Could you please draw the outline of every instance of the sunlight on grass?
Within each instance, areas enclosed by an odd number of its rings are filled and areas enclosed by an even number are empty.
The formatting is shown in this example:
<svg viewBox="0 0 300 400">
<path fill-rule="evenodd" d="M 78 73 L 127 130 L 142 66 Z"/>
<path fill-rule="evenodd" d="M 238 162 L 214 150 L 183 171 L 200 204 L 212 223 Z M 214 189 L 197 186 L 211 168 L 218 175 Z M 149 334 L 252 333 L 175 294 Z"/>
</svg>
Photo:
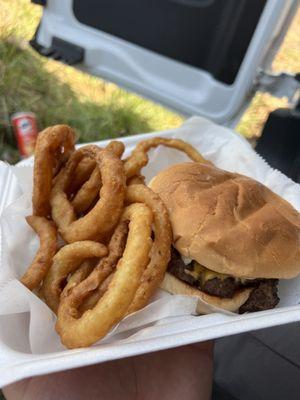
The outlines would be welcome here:
<svg viewBox="0 0 300 400">
<path fill-rule="evenodd" d="M 19 0 L 15 1 L 9 0 L 0 0 L 0 37 L 2 38 L 7 36 L 13 33 L 14 36 L 20 40 L 27 41 L 31 39 L 34 33 L 39 22 L 40 18 L 42 14 L 42 8 L 34 5 L 28 0 Z"/>
<path fill-rule="evenodd" d="M 41 7 L 33 4 L 28 0 L 0 0 L 0 133 L 1 137 L 0 146 L 4 142 L 6 147 L 2 149 L 2 158 L 6 158 L 4 153 L 8 150 L 12 162 L 18 155 L 9 120 L 11 114 L 20 111 L 32 111 L 36 113 L 40 129 L 52 124 L 65 122 L 76 128 L 80 136 L 80 141 L 86 142 L 99 139 L 172 128 L 181 125 L 183 117 L 159 105 L 121 89 L 116 85 L 97 78 L 55 61 L 41 57 L 29 47 L 28 42 L 33 36 L 41 16 Z M 258 93 L 238 125 L 237 130 L 247 137 L 258 136 L 269 112 L 286 104 L 286 100 L 274 98 L 265 94 Z M 300 71 L 300 10 L 297 15 L 273 64 L 275 71 L 285 70 L 292 72 Z"/>
<path fill-rule="evenodd" d="M 255 136 L 256 137 L 260 136 L 263 127 L 269 113 L 274 110 L 281 107 L 286 107 L 287 103 L 287 99 L 280 99 L 270 96 L 269 94 L 257 93 L 253 99 L 248 109 L 237 126 L 236 130 L 248 138 Z M 285 71 L 291 73 L 298 73 L 300 70 L 300 9 L 299 9 L 277 54 L 272 64 L 272 68 L 274 72 L 278 72 Z"/>
<path fill-rule="evenodd" d="M 1 95 L 0 108 L 0 133 L 9 149 L 11 154 L 15 145 L 9 119 L 12 113 L 20 111 L 31 111 L 36 113 L 40 129 L 58 123 L 67 123 L 76 129 L 82 142 L 87 142 L 101 139 L 170 128 L 179 126 L 182 122 L 183 118 L 161 106 L 134 94 L 127 92 L 112 84 L 55 61 L 41 57 L 29 47 L 28 40 L 32 38 L 41 16 L 41 7 L 33 5 L 29 1 L 21 0 L 14 2 L 7 0 L 0 0 L 0 91 Z M 18 152 L 14 152 L 11 162 L 16 158 Z"/>
</svg>

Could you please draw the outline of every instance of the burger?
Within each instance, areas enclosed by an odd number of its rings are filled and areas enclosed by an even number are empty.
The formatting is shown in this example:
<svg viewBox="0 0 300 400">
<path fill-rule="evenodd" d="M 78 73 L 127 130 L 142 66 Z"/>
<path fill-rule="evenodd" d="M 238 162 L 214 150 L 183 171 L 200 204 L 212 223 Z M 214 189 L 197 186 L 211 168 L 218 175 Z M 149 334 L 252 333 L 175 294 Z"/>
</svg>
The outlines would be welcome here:
<svg viewBox="0 0 300 400">
<path fill-rule="evenodd" d="M 194 163 L 181 163 L 167 168 L 154 177 L 149 185 L 161 198 L 167 207 L 173 231 L 173 243 L 171 259 L 161 288 L 171 293 L 197 296 L 211 305 L 235 312 L 244 313 L 274 308 L 279 302 L 277 285 L 279 279 L 292 279 L 300 273 L 300 215 L 289 203 L 260 183 L 246 176 L 225 171 L 208 164 Z"/>
</svg>

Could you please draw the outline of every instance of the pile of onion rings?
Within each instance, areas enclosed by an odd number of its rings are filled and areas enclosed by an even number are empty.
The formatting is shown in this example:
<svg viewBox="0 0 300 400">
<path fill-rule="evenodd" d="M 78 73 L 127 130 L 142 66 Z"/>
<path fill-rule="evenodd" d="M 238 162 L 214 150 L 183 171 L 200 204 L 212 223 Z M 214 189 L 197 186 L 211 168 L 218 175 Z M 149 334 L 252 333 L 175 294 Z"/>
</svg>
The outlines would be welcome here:
<svg viewBox="0 0 300 400">
<path fill-rule="evenodd" d="M 31 264 L 21 278 L 23 284 L 42 298 L 57 316 L 56 329 L 61 338 L 62 343 L 68 348 L 73 348 L 89 346 L 105 336 L 113 326 L 126 316 L 144 307 L 156 290 L 163 279 L 169 261 L 172 238 L 172 232 L 166 208 L 159 196 L 146 186 L 141 170 L 148 162 L 147 152 L 151 148 L 162 145 L 184 151 L 194 162 L 206 162 L 196 149 L 181 140 L 175 139 L 157 138 L 145 140 L 139 143 L 128 158 L 123 161 L 124 143 L 117 141 L 112 141 L 104 148 L 94 145 L 88 145 L 75 149 L 75 132 L 65 124 L 47 128 L 39 134 L 36 146 L 34 163 L 33 214 L 25 219 L 39 237 L 40 246 Z"/>
</svg>

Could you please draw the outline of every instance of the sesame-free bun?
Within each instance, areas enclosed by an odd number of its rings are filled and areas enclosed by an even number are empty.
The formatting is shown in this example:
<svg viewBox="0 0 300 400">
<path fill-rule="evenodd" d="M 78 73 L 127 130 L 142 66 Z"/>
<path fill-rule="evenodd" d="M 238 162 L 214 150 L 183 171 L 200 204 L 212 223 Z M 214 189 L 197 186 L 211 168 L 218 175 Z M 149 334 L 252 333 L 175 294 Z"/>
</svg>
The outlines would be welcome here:
<svg viewBox="0 0 300 400">
<path fill-rule="evenodd" d="M 286 201 L 258 182 L 245 176 L 224 171 L 211 165 L 193 162 L 174 165 L 161 172 L 151 181 L 149 186 L 160 195 L 168 210 L 173 230 L 174 246 L 182 255 L 194 260 L 214 271 L 221 273 L 244 278 L 276 278 L 285 279 L 292 278 L 300 273 L 300 214 Z"/>
</svg>

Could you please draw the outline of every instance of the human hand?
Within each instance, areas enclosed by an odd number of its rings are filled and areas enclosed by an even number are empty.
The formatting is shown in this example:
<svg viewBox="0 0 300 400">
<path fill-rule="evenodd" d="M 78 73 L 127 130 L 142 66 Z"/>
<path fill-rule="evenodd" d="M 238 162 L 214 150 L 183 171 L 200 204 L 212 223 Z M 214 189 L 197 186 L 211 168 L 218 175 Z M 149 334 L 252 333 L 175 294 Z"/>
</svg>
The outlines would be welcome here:
<svg viewBox="0 0 300 400">
<path fill-rule="evenodd" d="M 211 395 L 213 364 L 213 342 L 206 342 L 198 344 L 185 346 L 177 348 L 138 356 L 75 369 L 26 379 L 6 387 L 3 391 L 7 400 L 37 400 L 70 399 L 75 400 L 79 399 L 120 400 L 130 400 L 134 399 L 145 400 L 164 399 L 206 400 L 210 399 Z"/>
</svg>

